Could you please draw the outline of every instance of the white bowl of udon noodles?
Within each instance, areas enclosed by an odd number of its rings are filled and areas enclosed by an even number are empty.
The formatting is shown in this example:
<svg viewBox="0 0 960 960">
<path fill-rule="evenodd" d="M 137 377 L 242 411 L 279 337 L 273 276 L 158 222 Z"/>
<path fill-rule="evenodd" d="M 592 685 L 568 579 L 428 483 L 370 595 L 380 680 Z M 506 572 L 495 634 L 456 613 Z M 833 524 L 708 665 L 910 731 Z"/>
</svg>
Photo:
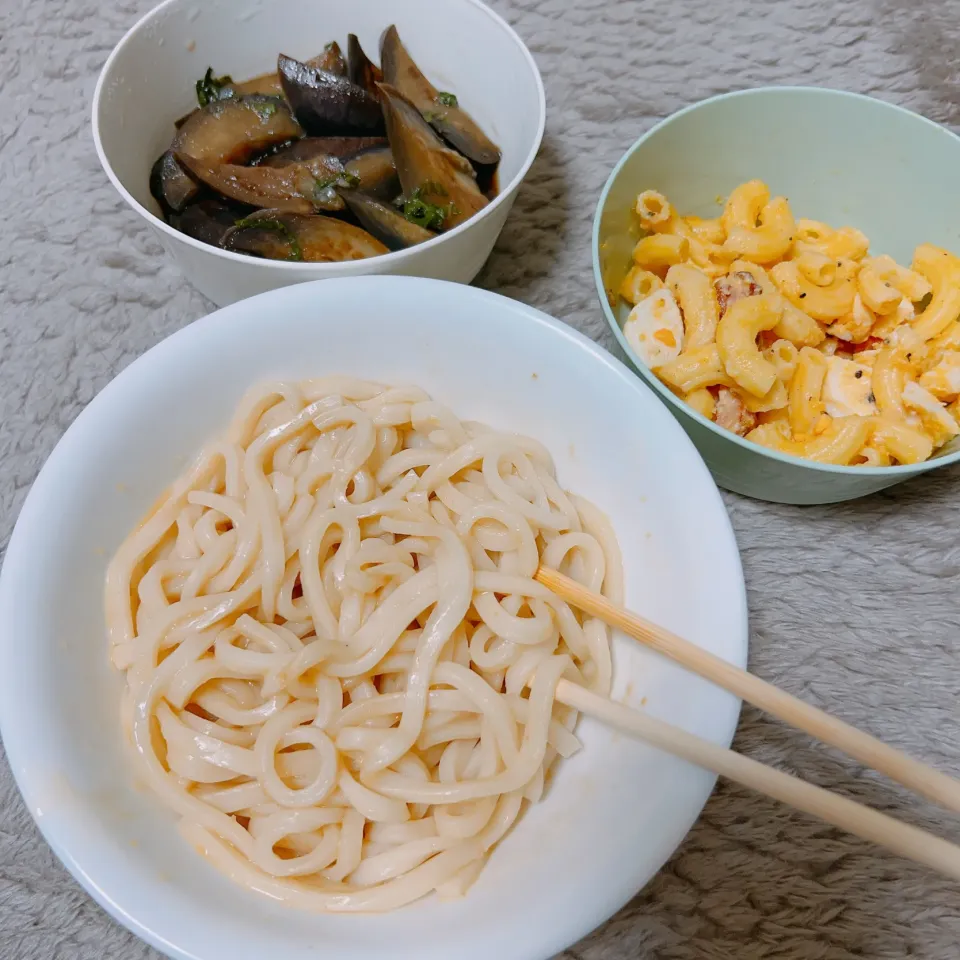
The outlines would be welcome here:
<svg viewBox="0 0 960 960">
<path fill-rule="evenodd" d="M 545 960 L 586 934 L 631 898 L 677 848 L 712 789 L 712 776 L 574 715 L 552 698 L 560 674 L 726 746 L 739 712 L 735 699 L 566 607 L 531 579 L 538 562 L 554 565 L 740 666 L 747 656 L 744 588 L 736 546 L 721 499 L 698 454 L 669 413 L 628 370 L 593 343 L 534 309 L 480 290 L 423 279 L 364 276 L 279 289 L 225 308 L 171 336 L 123 371 L 80 415 L 49 458 L 26 501 L 7 552 L 0 585 L 0 722 L 8 757 L 29 808 L 51 846 L 84 887 L 120 922 L 171 956 L 196 960 L 391 960 Z"/>
</svg>

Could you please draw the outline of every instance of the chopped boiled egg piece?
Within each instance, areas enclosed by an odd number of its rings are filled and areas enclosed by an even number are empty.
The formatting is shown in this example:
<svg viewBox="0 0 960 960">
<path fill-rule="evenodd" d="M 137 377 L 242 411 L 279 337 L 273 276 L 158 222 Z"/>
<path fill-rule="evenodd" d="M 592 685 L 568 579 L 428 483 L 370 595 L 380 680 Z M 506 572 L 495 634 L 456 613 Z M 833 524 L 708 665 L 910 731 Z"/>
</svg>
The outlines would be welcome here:
<svg viewBox="0 0 960 960">
<path fill-rule="evenodd" d="M 855 295 L 851 314 L 832 323 L 828 328 L 829 334 L 847 342 L 860 343 L 866 340 L 870 334 L 876 318 L 864 304 L 859 293 Z"/>
<path fill-rule="evenodd" d="M 891 335 L 894 331 L 906 325 L 905 329 L 910 329 L 909 325 L 916 317 L 914 305 L 908 298 L 903 297 L 894 311 L 878 319 L 870 333 L 875 336 L 885 339 Z"/>
<path fill-rule="evenodd" d="M 922 354 L 926 350 L 925 341 L 909 324 L 904 324 L 895 328 L 886 339 L 889 344 L 900 348 L 902 352 Z"/>
<path fill-rule="evenodd" d="M 915 382 L 909 381 L 904 388 L 902 398 L 905 405 L 918 413 L 925 429 L 930 434 L 935 446 L 939 446 L 960 433 L 960 427 L 942 403 L 931 393 Z"/>
<path fill-rule="evenodd" d="M 827 370 L 823 385 L 822 396 L 826 413 L 833 418 L 849 416 L 871 416 L 877 413 L 877 404 L 873 393 L 871 380 L 872 370 L 867 365 L 836 356 L 827 356 Z"/>
<path fill-rule="evenodd" d="M 655 292 L 639 303 L 631 311 L 622 330 L 629 344 L 638 357 L 652 370 L 674 360 L 681 352 L 684 332 L 681 311 L 671 292 L 665 288 Z"/>
<path fill-rule="evenodd" d="M 940 400 L 949 400 L 960 395 L 960 353 L 954 352 L 943 355 L 942 359 L 932 368 L 921 376 L 919 382 L 920 386 L 928 391 Z"/>
</svg>

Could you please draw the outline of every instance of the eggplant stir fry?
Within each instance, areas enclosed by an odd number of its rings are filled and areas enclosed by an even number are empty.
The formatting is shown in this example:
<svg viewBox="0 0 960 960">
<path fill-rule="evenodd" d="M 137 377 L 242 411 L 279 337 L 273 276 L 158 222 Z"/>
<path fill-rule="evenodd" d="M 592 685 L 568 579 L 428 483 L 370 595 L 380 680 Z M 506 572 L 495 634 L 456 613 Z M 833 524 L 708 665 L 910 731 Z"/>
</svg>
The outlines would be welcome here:
<svg viewBox="0 0 960 960">
<path fill-rule="evenodd" d="M 345 55 L 336 41 L 315 58 L 302 62 L 281 53 L 276 72 L 237 83 L 229 76 L 215 76 L 212 67 L 196 84 L 198 108 L 178 121 L 170 148 L 156 160 L 149 186 L 168 223 L 197 240 L 247 255 L 276 260 L 319 262 L 357 260 L 416 245 L 456 227 L 483 209 L 496 194 L 500 151 L 460 104 L 455 93 L 438 90 L 420 70 L 392 25 L 382 34 L 379 68 L 367 57 L 355 35 L 349 35 Z"/>
</svg>

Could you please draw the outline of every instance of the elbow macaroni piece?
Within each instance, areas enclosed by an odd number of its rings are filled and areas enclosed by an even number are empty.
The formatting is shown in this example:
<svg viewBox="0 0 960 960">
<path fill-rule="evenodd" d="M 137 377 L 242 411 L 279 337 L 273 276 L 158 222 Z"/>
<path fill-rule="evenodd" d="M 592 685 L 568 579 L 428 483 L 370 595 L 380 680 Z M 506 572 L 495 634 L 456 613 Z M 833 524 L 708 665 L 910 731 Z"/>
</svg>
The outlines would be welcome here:
<svg viewBox="0 0 960 960">
<path fill-rule="evenodd" d="M 655 375 L 699 414 L 759 445 L 818 462 L 869 467 L 923 462 L 945 443 L 960 442 L 960 257 L 929 244 L 918 245 L 909 268 L 884 255 L 869 256 L 869 240 L 859 229 L 794 217 L 786 198 L 772 196 L 767 184 L 754 179 L 733 189 L 719 217 L 684 216 L 658 191 L 646 190 L 637 197 L 635 211 L 646 234 L 634 247 L 634 264 L 620 285 L 621 298 L 635 305 L 661 290 L 675 300 L 682 318 L 683 336 L 680 353 L 656 368 Z"/>
<path fill-rule="evenodd" d="M 707 388 L 699 388 L 690 392 L 685 398 L 687 404 L 699 413 L 708 419 L 713 419 L 716 412 L 716 401 L 711 391 Z"/>
<path fill-rule="evenodd" d="M 737 260 L 731 264 L 730 273 L 742 272 L 751 273 L 764 294 L 772 297 L 783 309 L 781 319 L 774 331 L 778 337 L 791 341 L 797 346 L 816 346 L 824 341 L 826 335 L 820 324 L 802 310 L 791 303 L 781 295 L 777 287 L 763 268 L 746 260 Z"/>
<path fill-rule="evenodd" d="M 763 424 L 747 434 L 747 439 L 787 454 L 818 462 L 842 465 L 848 465 L 859 455 L 872 431 L 872 424 L 869 418 L 855 417 L 846 417 L 831 420 L 823 432 L 811 438 L 799 440 L 787 438 L 780 426 L 782 420 L 772 424 Z"/>
<path fill-rule="evenodd" d="M 715 341 L 719 313 L 716 292 L 711 280 L 700 268 L 686 264 L 677 264 L 669 268 L 666 277 L 666 284 L 672 291 L 682 311 L 684 320 L 684 349 L 689 350 Z"/>
<path fill-rule="evenodd" d="M 777 368 L 763 356 L 757 344 L 757 338 L 760 333 L 773 329 L 780 320 L 781 310 L 771 298 L 761 295 L 742 298 L 729 307 L 717 325 L 716 341 L 725 370 L 736 383 L 755 397 L 763 397 L 769 393 L 777 379 Z"/>
<path fill-rule="evenodd" d="M 647 270 L 654 271 L 665 269 L 688 260 L 690 256 L 690 242 L 687 238 L 672 234 L 656 233 L 641 239 L 636 245 L 633 252 L 633 258 L 636 264 Z"/>
<path fill-rule="evenodd" d="M 656 225 L 664 224 L 670 221 L 673 216 L 673 209 L 665 196 L 657 191 L 647 190 L 638 195 L 635 209 L 642 222 L 651 230 Z"/>
<path fill-rule="evenodd" d="M 762 351 L 765 358 L 773 364 L 777 371 L 778 380 L 789 382 L 792 378 L 798 363 L 799 353 L 794 343 L 786 339 L 779 339 Z"/>
<path fill-rule="evenodd" d="M 741 392 L 742 402 L 746 410 L 752 413 L 769 413 L 787 408 L 789 396 L 785 382 L 778 378 L 774 383 L 768 393 L 761 397 L 757 397 L 750 394 Z"/>
<path fill-rule="evenodd" d="M 930 458 L 933 452 L 933 442 L 924 432 L 902 421 L 881 417 L 876 421 L 871 442 L 871 447 L 885 452 L 902 464 L 910 464 L 922 462 Z"/>
<path fill-rule="evenodd" d="M 827 370 L 827 363 L 823 354 L 810 347 L 804 347 L 799 351 L 796 369 L 790 385 L 789 410 L 789 422 L 795 434 L 807 434 L 812 431 L 815 423 L 823 412 L 824 406 L 821 400 L 823 385 Z"/>
<path fill-rule="evenodd" d="M 810 250 L 797 255 L 794 260 L 801 274 L 812 283 L 821 287 L 832 286 L 836 281 L 841 262 L 818 251 Z"/>
<path fill-rule="evenodd" d="M 881 415 L 893 420 L 906 420 L 906 411 L 902 398 L 904 386 L 904 370 L 896 349 L 892 348 L 885 348 L 878 353 L 872 369 L 871 384 L 876 402 Z"/>
<path fill-rule="evenodd" d="M 734 383 L 727 373 L 721 360 L 719 350 L 715 342 L 684 353 L 674 360 L 660 367 L 657 372 L 660 379 L 682 394 L 689 394 L 702 388 L 714 386 L 725 386 L 732 387 Z"/>
<path fill-rule="evenodd" d="M 749 228 L 755 228 L 761 212 L 770 199 L 770 192 L 766 184 L 759 180 L 751 180 L 737 187 L 730 193 L 721 218 L 721 222 L 727 234 L 736 227 Z"/>
<path fill-rule="evenodd" d="M 657 275 L 636 264 L 628 273 L 620 287 L 620 294 L 622 298 L 635 305 L 665 286 Z"/>
<path fill-rule="evenodd" d="M 726 233 L 720 218 L 706 219 L 695 217 L 685 217 L 684 221 L 687 227 L 695 238 L 705 244 L 722 245 L 726 238 Z"/>
<path fill-rule="evenodd" d="M 882 269 L 876 259 L 866 260 L 857 277 L 858 291 L 863 303 L 868 308 L 876 314 L 887 314 L 894 310 L 903 298 L 903 294 L 888 280 L 888 272 Z"/>
<path fill-rule="evenodd" d="M 913 325 L 913 329 L 925 340 L 932 339 L 945 331 L 960 315 L 960 259 L 949 252 L 925 243 L 916 249 L 912 269 L 923 276 L 931 284 L 932 300 Z"/>
<path fill-rule="evenodd" d="M 722 247 L 725 251 L 739 257 L 745 257 L 760 263 L 771 263 L 776 261 L 787 253 L 793 242 L 794 220 L 786 199 L 778 196 L 765 205 L 761 211 L 756 225 L 733 225 L 728 231 L 727 238 Z"/>
<path fill-rule="evenodd" d="M 869 249 L 869 240 L 862 232 L 851 227 L 843 227 L 837 230 L 821 222 L 807 219 L 801 219 L 796 222 L 795 237 L 795 245 L 798 252 L 809 250 L 818 252 L 832 258 L 846 258 L 854 260 L 860 260 L 865 257 Z"/>
<path fill-rule="evenodd" d="M 796 261 L 783 261 L 772 268 L 770 275 L 780 291 L 790 302 L 816 320 L 828 322 L 839 318 L 852 311 L 856 288 L 853 280 L 838 273 L 830 285 L 820 286 L 812 282 L 802 274 Z"/>
</svg>

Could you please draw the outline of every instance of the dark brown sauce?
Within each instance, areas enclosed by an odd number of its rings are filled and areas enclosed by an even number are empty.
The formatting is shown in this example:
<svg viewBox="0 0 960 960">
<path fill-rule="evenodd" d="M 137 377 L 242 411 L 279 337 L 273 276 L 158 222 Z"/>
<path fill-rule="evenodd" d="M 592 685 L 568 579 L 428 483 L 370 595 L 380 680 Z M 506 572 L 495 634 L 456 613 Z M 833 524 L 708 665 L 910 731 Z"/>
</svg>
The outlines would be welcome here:
<svg viewBox="0 0 960 960">
<path fill-rule="evenodd" d="M 474 163 L 474 168 L 477 174 L 477 181 L 479 189 L 487 199 L 491 201 L 497 197 L 500 191 L 499 176 L 499 164 L 494 164 L 486 165 Z"/>
</svg>

